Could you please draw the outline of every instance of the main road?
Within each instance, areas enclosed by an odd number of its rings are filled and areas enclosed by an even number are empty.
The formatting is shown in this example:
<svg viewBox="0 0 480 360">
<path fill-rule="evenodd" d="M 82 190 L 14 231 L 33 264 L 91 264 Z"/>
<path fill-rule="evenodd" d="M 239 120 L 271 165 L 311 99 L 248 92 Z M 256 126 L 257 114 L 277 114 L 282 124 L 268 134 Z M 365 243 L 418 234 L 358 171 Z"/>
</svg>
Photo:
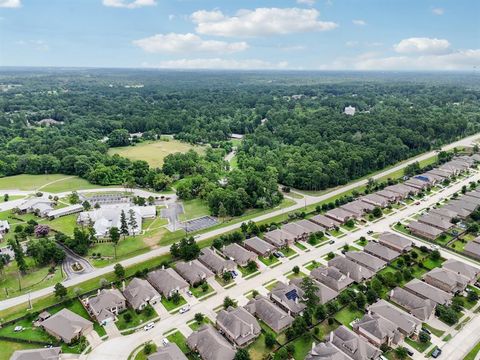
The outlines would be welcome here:
<svg viewBox="0 0 480 360">
<path fill-rule="evenodd" d="M 251 219 L 256 222 L 265 220 L 290 211 L 298 210 L 305 206 L 321 202 L 346 191 L 351 190 L 366 184 L 368 180 L 362 179 L 334 189 L 326 192 L 320 196 L 305 195 L 304 199 L 292 199 L 296 202 L 292 206 L 267 213 Z M 0 302 L 0 311 L 16 305 L 27 302 L 29 298 L 32 300 L 53 293 L 53 285 L 30 293 L 13 298 L 7 299 Z M 105 267 L 96 269 L 89 273 L 78 276 L 74 278 L 63 281 L 63 285 L 67 287 L 75 286 L 88 280 L 113 272 L 114 265 L 110 265 Z M 125 267 L 131 266 L 168 253 L 170 247 L 164 246 L 152 250 L 146 253 L 121 261 L 119 262 Z M 417 161 L 421 161 L 427 159 L 436 154 L 436 151 L 430 151 L 378 173 L 371 178 L 378 179 L 389 175 Z M 240 227 L 240 223 L 236 223 L 224 227 L 203 233 L 196 238 L 198 241 L 217 236 L 236 229 Z M 480 138 L 480 133 L 476 134 L 444 146 L 441 150 L 450 150 L 456 147 L 471 146 L 472 142 Z M 0 194 L 7 193 L 13 195 L 30 193 L 24 191 L 0 190 Z M 116 190 L 111 188 L 106 188 L 102 189 L 91 189 L 84 192 L 99 192 Z M 136 193 L 148 194 L 148 192 L 140 189 L 132 190 Z M 0 211 L 4 210 L 0 204 Z M 121 188 L 122 192 L 126 189 Z"/>
<path fill-rule="evenodd" d="M 169 314 L 162 317 L 161 321 L 156 324 L 155 328 L 147 332 L 141 331 L 128 335 L 106 340 L 87 355 L 88 360 L 126 360 L 131 352 L 144 343 L 150 341 L 160 344 L 166 332 L 173 329 L 189 329 L 186 323 L 192 320 L 194 314 L 199 312 L 208 315 L 213 321 L 216 315 L 213 310 L 222 305 L 224 297 L 228 296 L 233 299 L 240 300 L 238 305 L 242 305 L 246 302 L 245 294 L 254 289 L 261 290 L 262 285 L 274 280 L 283 280 L 286 274 L 295 266 L 302 266 L 314 260 L 321 263 L 325 263 L 322 257 L 331 252 L 335 252 L 345 244 L 351 244 L 362 236 L 368 236 L 369 231 L 380 232 L 389 231 L 392 225 L 423 210 L 432 206 L 461 189 L 463 185 L 468 185 L 470 181 L 479 181 L 480 173 L 476 172 L 475 174 L 433 195 L 416 205 L 412 204 L 389 215 L 374 223 L 370 223 L 356 231 L 350 233 L 338 240 L 333 244 L 327 244 L 304 253 L 297 257 L 284 262 L 280 265 L 273 268 L 265 268 L 259 275 L 241 282 L 231 288 L 222 290 L 215 295 L 205 300 L 192 305 L 190 312 L 183 314 Z M 468 341 L 474 344 L 480 339 L 480 332 L 473 333 L 480 327 L 475 319 L 466 329 L 466 333 L 473 338 Z M 480 268 L 479 264 L 452 252 L 440 249 L 443 258 L 460 260 Z M 419 246 L 429 244 L 415 239 L 415 243 Z M 445 359 L 461 359 L 453 354 Z M 461 332 L 455 336 L 461 336 Z M 456 346 L 452 346 L 453 351 Z"/>
</svg>

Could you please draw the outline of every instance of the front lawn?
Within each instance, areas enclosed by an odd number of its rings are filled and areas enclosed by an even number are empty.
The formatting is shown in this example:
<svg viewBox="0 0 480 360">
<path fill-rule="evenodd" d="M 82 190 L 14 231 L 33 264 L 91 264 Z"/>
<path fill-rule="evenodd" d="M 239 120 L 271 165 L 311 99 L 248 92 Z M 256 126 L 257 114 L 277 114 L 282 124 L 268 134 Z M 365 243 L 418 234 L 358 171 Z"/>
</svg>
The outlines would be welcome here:
<svg viewBox="0 0 480 360">
<path fill-rule="evenodd" d="M 279 260 L 274 256 L 272 255 L 268 257 L 264 257 L 260 256 L 259 259 L 261 262 L 267 266 L 270 266 L 275 264 L 279 262 Z"/>
<path fill-rule="evenodd" d="M 283 248 L 279 251 L 286 257 L 287 257 L 287 258 L 297 254 L 292 248 L 288 247 L 287 248 Z"/>
<path fill-rule="evenodd" d="M 228 281 L 226 281 L 221 277 L 217 275 L 216 274 L 215 279 L 222 287 L 224 287 L 228 285 L 233 283 L 235 281 L 232 278 Z"/>
<path fill-rule="evenodd" d="M 319 262 L 313 261 L 306 266 L 304 267 L 310 271 L 314 270 L 316 268 L 320 267 L 321 265 Z"/>
<path fill-rule="evenodd" d="M 431 342 L 430 341 L 425 343 L 419 342 L 421 341 L 416 341 L 410 338 L 405 338 L 405 342 L 419 352 L 422 353 L 427 350 L 427 349 L 431 344 Z"/>
<path fill-rule="evenodd" d="M 244 267 L 238 266 L 238 268 L 242 274 L 243 277 L 246 277 L 255 273 L 258 272 L 258 269 L 249 269 L 248 267 Z"/>
<path fill-rule="evenodd" d="M 426 323 L 423 323 L 422 326 L 423 327 L 427 329 L 433 334 L 438 337 L 440 337 L 444 335 L 445 331 L 440 330 L 433 327 Z"/>
<path fill-rule="evenodd" d="M 288 275 L 287 276 L 288 279 L 294 279 L 303 278 L 307 276 L 306 274 L 300 271 L 297 275 L 296 273 L 292 272 Z"/>
<path fill-rule="evenodd" d="M 196 298 L 199 298 L 207 295 L 215 291 L 214 290 L 209 284 L 207 284 L 208 286 L 206 289 L 206 291 L 203 290 L 202 285 L 195 287 L 190 287 L 190 289 L 189 289 Z"/>
<path fill-rule="evenodd" d="M 180 295 L 180 300 L 179 302 L 175 304 L 171 299 L 168 299 L 164 297 L 162 297 L 161 301 L 162 305 L 166 308 L 167 311 L 171 311 L 177 308 L 182 306 L 187 303 L 185 299 L 181 296 Z"/>
<path fill-rule="evenodd" d="M 299 249 L 305 251 L 307 250 L 307 247 L 306 247 L 302 244 L 298 242 L 295 242 L 294 245 L 295 246 Z"/>
<path fill-rule="evenodd" d="M 202 325 L 212 324 L 210 323 L 212 323 L 210 319 L 207 317 L 205 315 L 203 321 L 199 323 L 196 321 L 195 320 L 189 323 L 188 324 L 190 328 L 194 331 L 198 330 Z"/>
<path fill-rule="evenodd" d="M 178 331 L 166 337 L 171 343 L 175 343 L 180 349 L 182 352 L 186 354 L 190 352 L 186 342 L 186 338 Z"/>
<path fill-rule="evenodd" d="M 154 309 L 149 305 L 144 310 L 138 313 L 134 309 L 129 308 L 118 316 L 118 321 L 117 319 L 116 325 L 119 330 L 123 330 L 136 327 L 146 323 L 158 316 Z M 127 321 L 124 316 L 131 317 L 130 321 Z"/>
</svg>

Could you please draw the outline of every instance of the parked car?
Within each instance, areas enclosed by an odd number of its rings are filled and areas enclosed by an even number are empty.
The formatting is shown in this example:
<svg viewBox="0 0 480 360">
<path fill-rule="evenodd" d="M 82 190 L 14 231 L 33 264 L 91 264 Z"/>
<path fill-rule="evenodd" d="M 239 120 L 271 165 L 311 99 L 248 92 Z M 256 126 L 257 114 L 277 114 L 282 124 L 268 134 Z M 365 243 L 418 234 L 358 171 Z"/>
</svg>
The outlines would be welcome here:
<svg viewBox="0 0 480 360">
<path fill-rule="evenodd" d="M 185 293 L 190 297 L 194 296 L 193 295 L 193 293 L 189 290 Z"/>
<path fill-rule="evenodd" d="M 427 333 L 427 334 L 431 335 L 431 331 L 424 327 L 421 328 L 422 331 Z"/>
<path fill-rule="evenodd" d="M 374 232 L 371 230 L 370 230 L 366 233 L 369 235 L 373 234 Z"/>
<path fill-rule="evenodd" d="M 408 355 L 411 357 L 415 354 L 414 353 L 411 349 L 405 347 L 406 350 Z"/>
<path fill-rule="evenodd" d="M 20 332 L 24 330 L 23 326 L 17 326 L 14 328 L 14 332 Z"/>
<path fill-rule="evenodd" d="M 170 343 L 168 339 L 166 338 L 165 337 L 162 341 L 162 344 L 165 346 Z"/>
<path fill-rule="evenodd" d="M 335 243 L 335 239 L 334 241 L 333 239 L 329 241 L 329 244 L 334 244 Z"/>
<path fill-rule="evenodd" d="M 285 256 L 282 252 L 278 252 L 278 254 L 280 258 L 284 258 Z"/>
<path fill-rule="evenodd" d="M 180 309 L 179 312 L 181 314 L 188 312 L 190 310 L 190 306 L 188 305 L 186 305 Z"/>
<path fill-rule="evenodd" d="M 442 351 L 441 349 L 437 347 L 432 353 L 431 355 L 433 358 L 437 358 L 441 355 Z"/>
<path fill-rule="evenodd" d="M 147 324 L 144 327 L 144 331 L 148 331 L 154 328 L 155 325 L 154 322 L 151 322 Z"/>
</svg>

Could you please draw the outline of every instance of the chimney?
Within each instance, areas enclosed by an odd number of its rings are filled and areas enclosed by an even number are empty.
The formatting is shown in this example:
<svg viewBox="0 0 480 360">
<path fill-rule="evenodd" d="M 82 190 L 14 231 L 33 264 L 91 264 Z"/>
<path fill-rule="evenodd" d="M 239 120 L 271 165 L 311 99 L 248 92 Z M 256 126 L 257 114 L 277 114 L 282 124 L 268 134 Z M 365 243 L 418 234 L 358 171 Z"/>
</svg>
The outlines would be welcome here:
<svg viewBox="0 0 480 360">
<path fill-rule="evenodd" d="M 329 337 L 329 341 L 332 342 L 333 340 L 333 332 L 334 331 L 330 332 Z"/>
<path fill-rule="evenodd" d="M 394 292 L 393 288 L 390 292 L 390 295 L 388 296 L 392 297 L 394 293 Z"/>
<path fill-rule="evenodd" d="M 250 326 L 250 330 L 251 334 L 254 334 L 253 322 L 252 324 L 251 322 Z"/>
<path fill-rule="evenodd" d="M 192 266 L 192 261 L 189 261 L 189 266 Z"/>
<path fill-rule="evenodd" d="M 125 284 L 125 280 L 123 280 L 122 283 L 122 292 L 126 291 L 125 290 L 126 285 Z"/>
</svg>

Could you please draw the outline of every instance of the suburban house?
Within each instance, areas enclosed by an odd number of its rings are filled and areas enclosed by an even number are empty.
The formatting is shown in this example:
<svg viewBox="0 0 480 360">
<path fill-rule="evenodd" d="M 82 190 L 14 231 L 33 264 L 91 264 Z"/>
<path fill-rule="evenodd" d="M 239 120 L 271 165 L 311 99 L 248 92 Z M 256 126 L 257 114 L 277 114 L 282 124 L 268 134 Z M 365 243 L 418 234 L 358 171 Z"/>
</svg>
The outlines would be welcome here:
<svg viewBox="0 0 480 360">
<path fill-rule="evenodd" d="M 414 179 L 417 179 L 423 181 L 428 185 L 430 186 L 434 186 L 436 183 L 441 182 L 445 179 L 444 178 L 440 176 L 433 174 L 429 172 L 427 172 L 420 175 L 415 176 Z"/>
<path fill-rule="evenodd" d="M 446 171 L 444 171 L 440 169 L 436 168 L 437 169 L 433 169 L 427 172 L 428 173 L 442 177 L 444 179 L 449 179 L 451 177 L 451 173 Z"/>
<path fill-rule="evenodd" d="M 307 240 L 309 235 L 309 231 L 305 228 L 299 225 L 295 222 L 291 222 L 282 226 L 281 230 L 282 230 L 289 233 L 294 236 L 294 241 L 302 241 Z"/>
<path fill-rule="evenodd" d="M 236 243 L 233 243 L 223 247 L 222 251 L 224 255 L 228 257 L 234 261 L 240 266 L 245 266 L 251 261 L 257 261 L 258 255 L 253 252 L 246 249 L 242 247 Z"/>
<path fill-rule="evenodd" d="M 411 221 L 407 226 L 411 233 L 420 237 L 422 237 L 430 240 L 434 240 L 445 232 L 436 227 L 422 223 L 418 221 Z"/>
<path fill-rule="evenodd" d="M 471 241 L 468 241 L 464 248 L 464 254 L 473 258 L 478 259 L 480 260 L 480 237 L 478 237 Z"/>
<path fill-rule="evenodd" d="M 480 192 L 476 190 L 472 190 L 474 191 L 469 191 L 465 193 L 465 196 L 469 196 L 477 198 L 480 198 Z"/>
<path fill-rule="evenodd" d="M 221 275 L 226 272 L 234 270 L 236 267 L 236 263 L 232 260 L 224 258 L 217 254 L 216 251 L 209 248 L 202 249 L 200 254 L 198 260 L 206 266 L 216 274 Z"/>
<path fill-rule="evenodd" d="M 303 219 L 304 220 L 297 221 L 296 224 L 306 229 L 309 237 L 312 234 L 314 234 L 325 231 L 325 228 L 311 221 Z"/>
<path fill-rule="evenodd" d="M 379 243 L 389 248 L 402 253 L 412 250 L 413 242 L 407 238 L 406 238 L 395 233 L 389 232 L 385 232 L 380 235 L 378 239 Z"/>
<path fill-rule="evenodd" d="M 131 206 L 127 204 L 122 205 L 106 205 L 100 208 L 89 211 L 80 212 L 77 222 L 82 225 L 88 225 L 93 224 L 97 237 L 105 237 L 109 235 L 109 230 L 113 227 L 121 228 L 121 220 L 122 212 L 125 214 L 129 235 L 137 235 L 141 233 L 142 227 L 142 223 L 144 219 L 155 218 L 156 214 L 156 206 Z M 134 228 L 130 223 L 130 218 L 132 215 L 137 225 Z"/>
<path fill-rule="evenodd" d="M 435 303 L 430 300 L 422 298 L 406 290 L 399 287 L 397 287 L 390 292 L 390 300 L 394 302 L 400 306 L 414 316 L 424 322 L 431 318 L 433 314 L 435 307 Z"/>
<path fill-rule="evenodd" d="M 400 194 L 384 189 L 383 190 L 377 191 L 375 194 L 382 197 L 386 198 L 390 203 L 393 203 L 398 201 L 402 198 Z"/>
<path fill-rule="evenodd" d="M 404 335 L 406 337 L 410 336 L 419 332 L 422 326 L 422 322 L 413 316 L 402 310 L 398 307 L 382 299 L 368 307 L 368 312 L 372 314 L 378 315 L 384 318 L 397 325 L 398 328 Z"/>
<path fill-rule="evenodd" d="M 69 345 L 73 341 L 78 339 L 82 336 L 89 334 L 93 329 L 93 323 L 65 308 L 40 323 L 40 327 L 44 329 L 49 334 Z"/>
<path fill-rule="evenodd" d="M 399 195 L 401 200 L 409 197 L 410 196 L 418 193 L 419 191 L 418 189 L 402 184 L 394 184 L 396 185 L 386 186 L 384 190 L 390 191 L 395 193 Z"/>
<path fill-rule="evenodd" d="M 337 348 L 330 342 L 321 342 L 317 344 L 314 342 L 312 345 L 312 349 L 305 358 L 305 360 L 350 360 L 351 358 L 346 355 Z"/>
<path fill-rule="evenodd" d="M 450 305 L 453 295 L 442 290 L 423 281 L 417 279 L 413 279 L 408 283 L 404 285 L 404 289 L 405 289 L 422 298 L 430 300 L 437 304 L 444 305 Z"/>
<path fill-rule="evenodd" d="M 390 248 L 375 242 L 368 242 L 368 244 L 364 247 L 363 251 L 368 254 L 372 255 L 383 260 L 387 262 L 391 262 L 392 261 L 401 255 L 400 253 Z"/>
<path fill-rule="evenodd" d="M 8 221 L 6 220 L 0 220 L 0 241 L 3 239 L 4 235 L 8 233 L 10 229 L 10 226 Z"/>
<path fill-rule="evenodd" d="M 440 208 L 434 208 L 429 211 L 429 213 L 443 218 L 446 219 L 448 219 L 448 221 L 451 221 L 451 219 L 456 218 L 458 215 L 458 213 L 454 211 L 448 209 L 444 207 Z"/>
<path fill-rule="evenodd" d="M 358 264 L 342 256 L 337 256 L 328 262 L 328 266 L 333 266 L 339 270 L 340 272 L 354 280 L 357 283 L 359 283 L 369 279 L 376 273 L 364 266 Z"/>
<path fill-rule="evenodd" d="M 295 285 L 291 284 L 287 285 L 279 281 L 270 293 L 270 299 L 274 302 L 285 311 L 294 316 L 301 315 L 305 308 L 305 304 L 301 302 L 304 294 L 303 290 Z"/>
<path fill-rule="evenodd" d="M 143 279 L 137 278 L 133 278 L 128 285 L 124 288 L 123 294 L 126 299 L 128 304 L 135 310 L 142 310 L 149 304 L 153 305 L 154 304 L 161 300 L 161 296 L 148 281 Z"/>
<path fill-rule="evenodd" d="M 459 293 L 465 290 L 465 289 L 469 283 L 468 279 L 462 275 L 443 268 L 436 268 L 426 273 L 423 277 L 424 281 L 431 285 L 450 293 Z"/>
<path fill-rule="evenodd" d="M 148 356 L 146 360 L 186 360 L 188 359 L 178 346 L 177 344 L 168 342 L 169 343 L 161 347 L 158 347 L 156 352 L 155 353 Z"/>
<path fill-rule="evenodd" d="M 428 182 L 421 180 L 417 178 L 411 178 L 406 181 L 403 183 L 407 186 L 419 189 L 419 190 L 423 190 L 427 188 L 429 186 Z"/>
<path fill-rule="evenodd" d="M 364 360 L 377 359 L 381 356 L 382 352 L 377 348 L 361 337 L 347 328 L 346 326 L 342 325 L 335 330 L 329 334 L 329 341 L 353 360 Z"/>
<path fill-rule="evenodd" d="M 346 258 L 356 263 L 369 269 L 374 272 L 377 272 L 386 266 L 387 262 L 379 258 L 362 251 L 348 251 L 344 254 Z"/>
<path fill-rule="evenodd" d="M 296 236 L 282 229 L 275 229 L 264 234 L 264 239 L 276 247 L 279 248 L 292 245 L 296 240 Z"/>
<path fill-rule="evenodd" d="M 276 250 L 275 246 L 255 236 L 244 241 L 243 245 L 246 249 L 254 252 L 260 256 L 264 257 L 268 257 Z"/>
<path fill-rule="evenodd" d="M 389 346 L 393 346 L 399 344 L 403 339 L 403 334 L 398 329 L 397 325 L 389 320 L 375 314 L 365 314 L 359 321 L 353 324 L 353 331 L 362 336 L 375 346 L 379 347 L 385 344 Z"/>
<path fill-rule="evenodd" d="M 84 210 L 83 205 L 79 204 L 76 204 L 72 205 L 49 211 L 46 215 L 50 220 L 69 215 L 82 212 Z"/>
<path fill-rule="evenodd" d="M 463 199 L 466 197 L 463 197 L 458 200 L 453 200 L 448 204 L 451 204 L 455 206 L 457 206 L 471 213 L 477 209 L 478 208 L 478 204 L 467 201 L 467 199 Z"/>
<path fill-rule="evenodd" d="M 38 216 L 43 217 L 47 216 L 48 213 L 53 210 L 54 203 L 47 199 L 39 197 L 31 198 L 26 200 L 17 207 L 17 211 L 21 214 L 30 213 L 34 213 Z"/>
<path fill-rule="evenodd" d="M 477 280 L 480 274 L 480 269 L 471 265 L 465 263 L 461 261 L 453 259 L 450 259 L 442 264 L 442 268 L 443 268 L 463 276 L 467 278 L 470 284 L 474 284 Z"/>
<path fill-rule="evenodd" d="M 341 272 L 337 268 L 333 267 L 320 267 L 314 269 L 310 272 L 310 276 L 319 282 L 338 292 L 342 291 L 355 281 Z"/>
<path fill-rule="evenodd" d="M 358 216 L 352 213 L 341 208 L 336 208 L 331 210 L 330 210 L 325 213 L 326 216 L 342 224 L 348 221 L 348 220 L 357 218 Z"/>
<path fill-rule="evenodd" d="M 316 292 L 320 304 L 325 304 L 331 300 L 332 300 L 337 297 L 339 293 L 331 288 L 315 280 L 313 280 L 318 289 Z M 295 278 L 290 280 L 290 284 L 296 285 L 296 286 L 300 288 L 303 279 L 299 278 Z"/>
<path fill-rule="evenodd" d="M 222 310 L 217 314 L 216 321 L 217 327 L 224 336 L 238 347 L 244 347 L 254 342 L 261 332 L 261 328 L 255 317 L 242 307 L 234 308 L 230 306 L 227 310 Z"/>
<path fill-rule="evenodd" d="M 99 291 L 98 295 L 85 299 L 84 302 L 87 310 L 93 318 L 95 318 L 98 323 L 103 324 L 116 320 L 116 316 L 125 310 L 126 310 L 126 300 L 122 293 L 117 289 L 104 289 Z"/>
<path fill-rule="evenodd" d="M 327 230 L 332 230 L 341 225 L 341 222 L 339 222 L 331 218 L 325 216 L 321 214 L 317 215 L 316 215 L 309 219 L 309 221 L 310 221 L 321 226 Z"/>
<path fill-rule="evenodd" d="M 147 279 L 150 284 L 162 295 L 166 298 L 170 298 L 175 292 L 181 293 L 186 291 L 189 287 L 188 283 L 176 272 L 170 268 L 165 269 L 161 269 L 150 272 L 147 275 Z"/>
<path fill-rule="evenodd" d="M 175 271 L 181 275 L 191 286 L 195 286 L 201 283 L 214 276 L 214 273 L 206 267 L 199 261 L 197 259 L 187 262 L 177 262 L 175 265 Z"/>
<path fill-rule="evenodd" d="M 268 299 L 263 296 L 259 295 L 252 299 L 245 305 L 245 309 L 251 314 L 257 317 L 262 321 L 268 325 L 271 329 L 278 333 L 280 333 L 291 325 L 294 319 L 289 314 L 273 303 Z"/>
<path fill-rule="evenodd" d="M 337 209 L 343 210 L 347 211 L 346 212 L 351 214 L 351 217 L 355 218 L 359 218 L 363 216 L 365 214 L 366 210 L 361 201 L 355 201 L 344 204 Z M 363 204 L 367 205 L 369 204 L 364 203 Z"/>
<path fill-rule="evenodd" d="M 461 200 L 469 202 L 478 206 L 479 204 L 480 206 L 480 198 L 472 196 L 465 195 L 461 197 Z"/>
<path fill-rule="evenodd" d="M 446 231 L 454 226 L 455 225 L 448 220 L 434 214 L 426 214 L 421 216 L 418 220 L 418 222 L 432 226 L 437 228 L 443 231 Z"/>
<path fill-rule="evenodd" d="M 472 211 L 462 208 L 460 204 L 452 202 L 450 202 L 443 206 L 444 210 L 445 209 L 455 212 L 457 217 L 461 219 L 466 219 L 472 212 Z"/>
<path fill-rule="evenodd" d="M 379 207 L 383 208 L 388 206 L 389 204 L 389 200 L 377 194 L 373 193 L 364 196 L 359 199 L 362 201 L 371 204 L 376 207 Z"/>
<path fill-rule="evenodd" d="M 210 325 L 204 325 L 188 337 L 187 342 L 188 347 L 193 351 L 197 352 L 203 360 L 232 360 L 235 356 L 235 351 L 231 344 Z"/>
<path fill-rule="evenodd" d="M 24 350 L 18 350 L 14 352 L 10 358 L 10 360 L 60 360 L 61 348 L 59 347 L 54 347 L 50 348 L 44 348 Z"/>
</svg>

